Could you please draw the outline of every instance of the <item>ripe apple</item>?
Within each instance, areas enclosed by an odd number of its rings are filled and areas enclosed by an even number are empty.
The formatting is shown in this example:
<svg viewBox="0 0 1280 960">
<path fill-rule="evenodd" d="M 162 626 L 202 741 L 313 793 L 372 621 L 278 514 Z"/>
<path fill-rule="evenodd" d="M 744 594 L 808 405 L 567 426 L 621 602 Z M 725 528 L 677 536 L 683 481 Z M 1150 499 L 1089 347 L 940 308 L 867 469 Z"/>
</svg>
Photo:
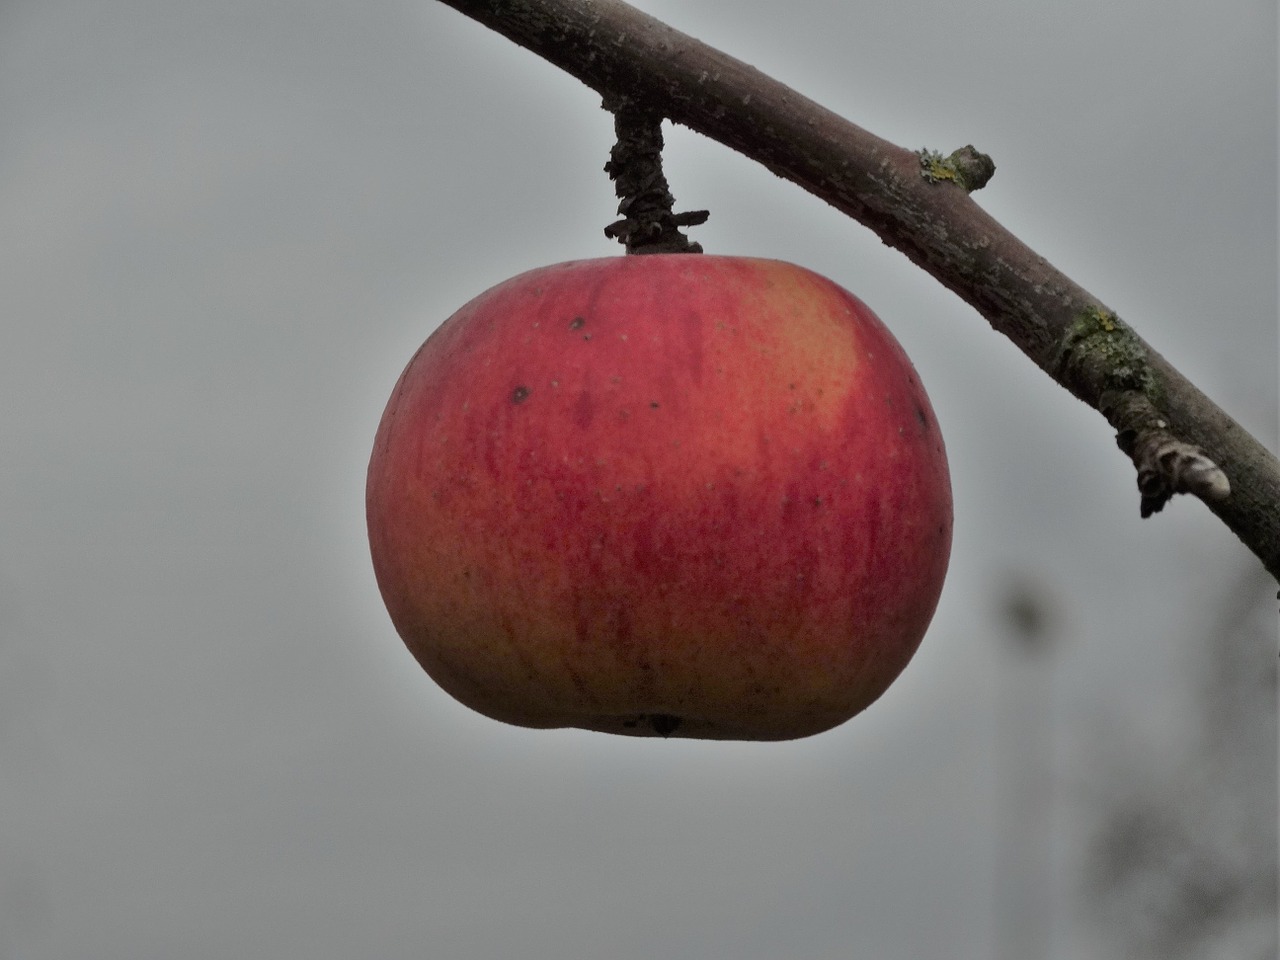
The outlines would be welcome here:
<svg viewBox="0 0 1280 960">
<path fill-rule="evenodd" d="M 451 695 L 485 715 L 525 727 L 577 727 L 620 734 L 773 741 L 808 736 L 842 723 L 878 698 L 912 658 L 936 608 L 948 560 L 952 525 L 951 491 L 943 443 L 933 412 L 906 354 L 873 313 L 850 293 L 808 270 L 778 261 L 704 255 L 651 254 L 557 264 L 500 283 L 459 310 L 428 338 L 402 374 L 381 420 L 368 470 L 367 517 L 375 573 L 393 624 L 422 667 Z"/>
</svg>

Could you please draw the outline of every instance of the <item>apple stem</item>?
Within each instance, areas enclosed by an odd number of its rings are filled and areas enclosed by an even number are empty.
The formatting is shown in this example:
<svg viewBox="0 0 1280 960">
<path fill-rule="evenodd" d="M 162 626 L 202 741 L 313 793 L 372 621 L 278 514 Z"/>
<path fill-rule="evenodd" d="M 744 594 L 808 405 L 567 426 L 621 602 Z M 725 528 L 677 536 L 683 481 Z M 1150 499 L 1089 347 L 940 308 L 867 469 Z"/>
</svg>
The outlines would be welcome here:
<svg viewBox="0 0 1280 960">
<path fill-rule="evenodd" d="M 615 183 L 615 192 L 619 199 L 618 212 L 624 218 L 605 227 L 605 235 L 624 244 L 627 254 L 662 253 L 702 253 L 701 245 L 688 239 L 678 228 L 699 225 L 709 218 L 708 210 L 673 213 L 674 200 L 662 170 L 661 153 L 664 143 L 661 128 L 663 117 L 660 112 L 620 97 L 605 99 L 604 108 L 614 113 L 616 140 L 604 169 Z"/>
</svg>

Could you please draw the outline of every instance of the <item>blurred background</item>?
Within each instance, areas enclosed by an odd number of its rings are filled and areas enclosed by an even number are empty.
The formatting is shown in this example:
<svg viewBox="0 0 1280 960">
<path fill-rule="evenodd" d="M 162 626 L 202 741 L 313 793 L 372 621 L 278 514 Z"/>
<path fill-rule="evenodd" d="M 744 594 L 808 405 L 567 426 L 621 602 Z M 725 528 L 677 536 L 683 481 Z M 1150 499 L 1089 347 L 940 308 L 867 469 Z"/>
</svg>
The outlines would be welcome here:
<svg viewBox="0 0 1280 960">
<path fill-rule="evenodd" d="M 794 744 L 706 744 L 513 729 L 467 712 L 431 684 L 395 637 L 372 580 L 363 525 L 363 475 L 375 427 L 395 379 L 419 343 L 460 304 L 509 275 L 550 262 L 619 253 L 601 234 L 617 203 L 604 174 L 612 126 L 595 93 L 433 0 L 221 2 L 9 0 L 0 14 L 0 960 L 271 958 L 705 958 L 1267 958 L 1276 956 L 1276 584 L 1201 504 L 1183 498 L 1142 522 L 1132 471 L 1101 418 L 1047 379 L 971 310 L 857 224 L 728 150 L 679 128 L 669 132 L 665 167 L 680 209 L 710 208 L 711 222 L 691 232 L 711 252 L 785 258 L 822 272 L 867 300 L 912 354 L 948 440 L 958 516 L 950 577 L 933 626 L 913 664 L 879 703 L 840 729 Z M 999 171 L 976 199 L 1036 250 L 1107 303 L 1272 450 L 1277 444 L 1277 22 L 1271 0 L 947 4 L 926 0 L 874 6 L 824 0 L 641 0 L 641 8 L 752 64 L 890 141 L 946 151 L 970 142 L 994 156 Z"/>
</svg>

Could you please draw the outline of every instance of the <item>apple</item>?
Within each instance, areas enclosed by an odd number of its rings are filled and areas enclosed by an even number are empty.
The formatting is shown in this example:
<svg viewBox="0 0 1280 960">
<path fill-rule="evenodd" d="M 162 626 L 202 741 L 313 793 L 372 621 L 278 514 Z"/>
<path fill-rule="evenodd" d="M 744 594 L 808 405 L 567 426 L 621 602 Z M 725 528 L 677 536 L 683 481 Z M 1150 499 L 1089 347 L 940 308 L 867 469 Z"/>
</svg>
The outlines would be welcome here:
<svg viewBox="0 0 1280 960">
<path fill-rule="evenodd" d="M 953 503 L 943 442 L 933 411 L 905 352 L 865 304 L 824 277 L 780 261 L 687 254 L 650 254 L 564 263 L 537 269 L 501 283 L 462 307 L 427 339 L 401 375 L 379 425 L 368 471 L 367 517 L 374 571 L 393 624 L 413 655 L 443 689 L 484 715 L 529 728 L 576 727 L 619 734 L 778 741 L 815 734 L 840 724 L 879 698 L 912 657 L 936 609 L 949 557 Z"/>
</svg>

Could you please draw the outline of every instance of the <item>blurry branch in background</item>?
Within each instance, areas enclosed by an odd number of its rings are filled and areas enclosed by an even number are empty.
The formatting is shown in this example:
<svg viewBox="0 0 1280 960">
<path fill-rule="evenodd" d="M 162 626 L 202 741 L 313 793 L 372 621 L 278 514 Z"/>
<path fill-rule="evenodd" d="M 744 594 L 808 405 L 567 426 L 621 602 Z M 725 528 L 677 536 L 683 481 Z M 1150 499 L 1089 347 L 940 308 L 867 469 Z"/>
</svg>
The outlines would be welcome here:
<svg viewBox="0 0 1280 960">
<path fill-rule="evenodd" d="M 1274 578 L 1280 581 L 1280 461 L 1185 378 L 1098 299 L 1055 269 L 990 217 L 969 196 L 993 174 L 992 161 L 969 146 L 946 156 L 931 150 L 910 151 L 880 139 L 754 69 L 617 0 L 441 0 L 566 71 L 615 104 L 628 100 L 722 143 L 798 185 L 868 227 L 975 308 L 1044 371 L 1107 418 L 1138 473 L 1143 516 L 1158 511 L 1175 492 L 1196 495 L 1257 555 Z"/>
<path fill-rule="evenodd" d="M 995 769 L 999 788 L 996 893 L 996 960 L 1037 960 L 1054 955 L 1055 899 L 1054 843 L 1056 827 L 1055 673 L 1052 660 L 1062 633 L 1060 611 L 1047 585 L 1022 573 L 1009 574 L 1002 589 L 1000 618 L 1005 628 L 1005 656 L 1002 661 Z"/>
<path fill-rule="evenodd" d="M 1271 960 L 1278 955 L 1277 898 L 1280 894 L 1277 859 L 1277 663 L 1273 652 L 1272 593 L 1261 570 L 1254 569 L 1237 578 L 1216 619 L 1190 640 L 1209 657 L 1200 694 L 1199 739 L 1190 739 L 1178 765 L 1154 766 L 1137 745 L 1128 744 L 1099 778 L 1109 786 L 1100 813 L 1101 826 L 1089 852 L 1086 897 L 1106 939 L 1118 942 L 1116 956 L 1157 960 L 1212 957 Z"/>
</svg>

